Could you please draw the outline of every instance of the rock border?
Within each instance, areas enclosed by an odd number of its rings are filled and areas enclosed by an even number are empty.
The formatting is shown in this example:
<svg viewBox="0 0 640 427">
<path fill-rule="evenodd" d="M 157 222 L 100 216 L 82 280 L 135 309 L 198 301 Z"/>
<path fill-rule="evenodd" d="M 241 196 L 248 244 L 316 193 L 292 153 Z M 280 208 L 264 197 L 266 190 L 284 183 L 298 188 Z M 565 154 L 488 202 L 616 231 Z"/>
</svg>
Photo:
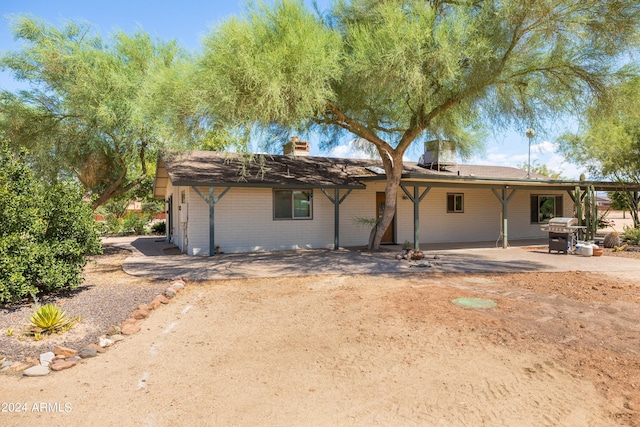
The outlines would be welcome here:
<svg viewBox="0 0 640 427">
<path fill-rule="evenodd" d="M 111 325 L 105 335 L 100 336 L 97 343 L 93 343 L 79 350 L 69 348 L 61 346 L 57 346 L 51 351 L 40 354 L 39 359 L 27 358 L 26 362 L 10 361 L 0 356 L 0 373 L 18 373 L 22 372 L 22 376 L 31 377 L 47 376 L 52 371 L 61 371 L 74 367 L 80 362 L 97 356 L 118 342 L 125 340 L 127 336 L 132 335 L 140 331 L 141 327 L 138 322 L 148 318 L 152 312 L 169 303 L 180 292 L 185 289 L 186 283 L 183 279 L 174 279 L 162 294 L 157 295 L 149 304 L 141 304 L 119 326 Z"/>
</svg>

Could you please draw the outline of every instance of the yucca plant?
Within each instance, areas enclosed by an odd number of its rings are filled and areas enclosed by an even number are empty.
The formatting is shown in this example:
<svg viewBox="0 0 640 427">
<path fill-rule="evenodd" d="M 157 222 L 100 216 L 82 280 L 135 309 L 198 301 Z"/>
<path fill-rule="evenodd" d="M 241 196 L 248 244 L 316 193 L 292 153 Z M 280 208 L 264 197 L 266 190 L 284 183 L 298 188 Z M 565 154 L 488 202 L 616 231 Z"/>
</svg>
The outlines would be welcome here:
<svg viewBox="0 0 640 427">
<path fill-rule="evenodd" d="M 30 321 L 32 325 L 32 332 L 43 334 L 41 333 L 50 334 L 56 332 L 61 332 L 70 329 L 72 326 L 73 319 L 67 318 L 66 312 L 54 304 L 47 304 L 42 306 L 38 306 L 31 316 Z"/>
</svg>

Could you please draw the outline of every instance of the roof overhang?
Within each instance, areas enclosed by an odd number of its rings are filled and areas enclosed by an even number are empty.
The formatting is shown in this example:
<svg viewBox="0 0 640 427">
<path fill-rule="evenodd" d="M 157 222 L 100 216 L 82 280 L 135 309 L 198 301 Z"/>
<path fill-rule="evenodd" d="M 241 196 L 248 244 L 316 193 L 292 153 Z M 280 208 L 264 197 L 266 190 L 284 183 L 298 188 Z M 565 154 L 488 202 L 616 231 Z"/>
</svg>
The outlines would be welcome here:
<svg viewBox="0 0 640 427">
<path fill-rule="evenodd" d="M 564 190 L 569 191 L 574 190 L 577 186 L 584 189 L 588 186 L 593 186 L 595 191 L 640 191 L 640 184 L 594 181 L 550 180 L 533 179 L 487 178 L 463 176 L 440 176 L 416 174 L 411 174 L 404 174 L 401 179 L 401 184 L 408 186 L 435 187 L 460 188 L 506 188 L 536 190 Z M 382 181 L 386 180 L 386 175 L 377 175 L 379 176 L 361 177 L 360 181 Z"/>
</svg>

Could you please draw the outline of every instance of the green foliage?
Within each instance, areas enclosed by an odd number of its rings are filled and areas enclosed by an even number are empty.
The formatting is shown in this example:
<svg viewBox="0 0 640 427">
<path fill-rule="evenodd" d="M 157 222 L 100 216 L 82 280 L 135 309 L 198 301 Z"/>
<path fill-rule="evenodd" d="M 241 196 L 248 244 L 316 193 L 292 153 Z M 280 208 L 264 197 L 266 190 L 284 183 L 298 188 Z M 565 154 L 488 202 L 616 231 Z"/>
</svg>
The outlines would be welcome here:
<svg viewBox="0 0 640 427">
<path fill-rule="evenodd" d="M 149 216 L 146 214 L 140 214 L 136 212 L 128 212 L 125 216 L 122 225 L 122 230 L 124 234 L 128 234 L 139 235 L 147 234 L 146 227 L 150 220 Z"/>
<path fill-rule="evenodd" d="M 30 318 L 31 328 L 31 333 L 36 334 L 44 334 L 59 333 L 69 329 L 73 326 L 73 319 L 67 317 L 66 312 L 54 304 L 47 304 L 42 306 L 38 306 L 32 314 Z"/>
<path fill-rule="evenodd" d="M 31 151 L 30 164 L 51 182 L 73 176 L 81 182 L 86 192 L 94 197 L 94 209 L 111 198 L 137 188 L 154 173 L 153 166 L 147 164 L 150 156 L 154 161 L 158 151 L 166 146 L 165 141 L 174 141 L 179 145 L 193 138 L 191 128 L 198 129 L 197 106 L 189 109 L 184 100 L 193 100 L 187 77 L 192 61 L 174 42 L 156 41 L 142 31 L 129 35 L 119 31 L 105 41 L 94 32 L 89 24 L 69 21 L 60 28 L 31 17 L 19 16 L 11 20 L 11 28 L 17 40 L 23 43 L 21 50 L 6 53 L 0 59 L 0 69 L 11 72 L 15 78 L 29 83 L 29 89 L 15 93 L 0 92 L 0 129 L 4 129 L 13 147 L 25 146 Z"/>
<path fill-rule="evenodd" d="M 548 177 L 551 179 L 561 179 L 563 178 L 560 172 L 556 172 L 548 168 L 546 164 L 539 164 L 535 159 L 531 165 L 530 171 L 534 173 Z M 529 167 L 527 163 L 522 163 L 517 166 L 520 170 L 528 171 Z"/>
<path fill-rule="evenodd" d="M 624 229 L 624 238 L 626 242 L 632 245 L 639 245 L 640 243 L 640 228 L 633 228 L 626 226 Z"/>
<path fill-rule="evenodd" d="M 82 191 L 78 186 L 63 181 L 47 188 L 37 180 L 25 164 L 25 156 L 16 156 L 10 153 L 6 146 L 2 145 L 0 149 L 0 230 L 0 303 L 19 300 L 31 294 L 76 288 L 82 279 L 81 274 L 86 261 L 85 255 L 101 252 L 101 246 L 92 210 L 82 200 Z"/>
<path fill-rule="evenodd" d="M 162 222 L 157 222 L 152 225 L 151 230 L 153 233 L 162 235 L 166 234 L 166 221 L 160 221 Z"/>
<path fill-rule="evenodd" d="M 609 95 L 606 99 L 592 103 L 581 126 L 582 131 L 574 134 L 567 133 L 559 140 L 561 150 L 575 162 L 587 168 L 593 176 L 618 182 L 624 185 L 630 184 L 631 188 L 640 184 L 640 76 L 633 76 L 608 87 Z M 635 227 L 640 226 L 640 218 L 627 191 L 609 194 L 616 209 L 627 210 L 631 213 Z"/>
<path fill-rule="evenodd" d="M 313 16 L 299 0 L 278 0 L 250 8 L 243 18 L 233 18 L 212 31 L 205 40 L 199 65 L 203 96 L 218 123 L 250 130 L 256 126 L 283 136 L 289 131 L 319 130 L 325 146 L 357 137 L 374 145 L 386 171 L 388 191 L 398 191 L 404 154 L 410 145 L 435 139 L 450 140 L 459 154 L 466 155 L 477 149 L 487 127 L 528 127 L 557 116 L 579 111 L 593 98 L 607 94 L 607 85 L 617 77 L 617 68 L 626 51 L 636 46 L 640 9 L 638 2 L 588 0 L 447 2 L 415 0 L 337 0 L 327 14 Z M 385 211 L 372 233 L 370 241 L 376 248 L 395 211 L 396 197 L 387 197 Z"/>
<path fill-rule="evenodd" d="M 620 191 L 616 191 L 614 192 L 609 192 L 608 195 L 611 203 L 610 206 L 612 210 L 625 211 L 630 211 L 632 208 L 632 204 L 631 199 L 629 193 Z"/>
</svg>

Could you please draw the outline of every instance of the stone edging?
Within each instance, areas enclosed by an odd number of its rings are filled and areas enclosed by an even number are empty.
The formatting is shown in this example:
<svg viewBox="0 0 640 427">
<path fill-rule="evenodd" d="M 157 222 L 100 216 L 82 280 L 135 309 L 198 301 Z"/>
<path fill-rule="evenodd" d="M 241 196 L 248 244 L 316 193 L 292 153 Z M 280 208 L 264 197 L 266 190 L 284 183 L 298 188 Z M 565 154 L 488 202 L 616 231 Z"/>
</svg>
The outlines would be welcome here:
<svg viewBox="0 0 640 427">
<path fill-rule="evenodd" d="M 148 304 L 142 304 L 126 319 L 118 326 L 111 326 L 105 335 L 100 336 L 98 343 L 93 343 L 79 350 L 58 346 L 51 351 L 41 354 L 38 361 L 34 358 L 27 358 L 27 362 L 12 362 L 3 360 L 0 369 L 3 373 L 8 371 L 17 373 L 22 372 L 23 376 L 31 377 L 46 376 L 52 371 L 61 371 L 75 366 L 80 360 L 96 357 L 99 353 L 103 353 L 117 342 L 125 340 L 126 336 L 134 334 L 140 331 L 141 327 L 138 322 L 150 316 L 151 312 L 166 304 L 185 288 L 186 283 L 180 279 L 172 282 L 163 293 L 158 295 Z"/>
</svg>

